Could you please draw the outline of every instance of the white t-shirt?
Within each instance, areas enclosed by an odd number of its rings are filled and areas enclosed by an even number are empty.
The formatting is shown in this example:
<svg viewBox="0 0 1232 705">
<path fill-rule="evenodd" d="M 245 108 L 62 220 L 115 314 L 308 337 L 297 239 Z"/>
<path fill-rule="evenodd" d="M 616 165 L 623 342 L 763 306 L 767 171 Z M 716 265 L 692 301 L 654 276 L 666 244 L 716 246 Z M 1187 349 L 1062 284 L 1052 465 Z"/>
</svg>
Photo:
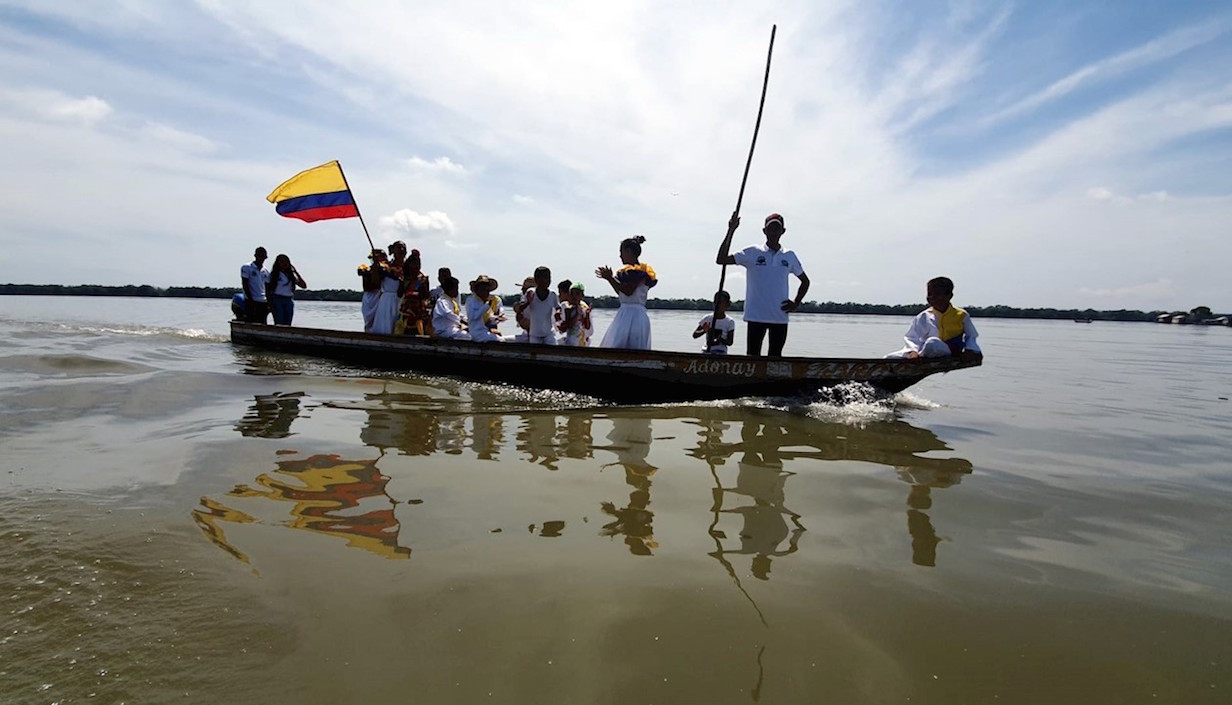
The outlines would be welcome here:
<svg viewBox="0 0 1232 705">
<path fill-rule="evenodd" d="M 266 302 L 266 287 L 269 277 L 268 271 L 262 268 L 258 268 L 255 262 L 246 264 L 241 267 L 241 276 L 245 283 L 245 296 L 255 302 Z"/>
<path fill-rule="evenodd" d="M 275 285 L 274 295 L 284 297 L 293 297 L 294 288 L 292 276 L 284 272 L 279 272 L 277 281 Z"/>
<path fill-rule="evenodd" d="M 743 319 L 747 322 L 774 323 L 788 323 L 788 313 L 781 309 L 783 301 L 789 300 L 789 273 L 799 276 L 805 272 L 793 251 L 782 249 L 771 251 L 764 245 L 750 246 L 734 255 L 736 264 L 746 268 L 746 292 Z"/>
<path fill-rule="evenodd" d="M 721 340 L 726 340 L 728 332 L 734 332 L 736 325 L 735 321 L 729 316 L 724 316 L 714 327 L 716 330 L 721 332 Z M 729 351 L 727 345 L 721 342 L 719 342 L 705 349 L 702 351 L 714 354 L 725 354 Z M 705 324 L 713 321 L 713 314 L 709 314 L 699 321 L 698 327 L 699 329 Z"/>
<path fill-rule="evenodd" d="M 524 315 L 530 323 L 530 336 L 535 337 L 553 336 L 554 332 L 554 314 L 559 304 L 559 298 L 556 292 L 550 290 L 546 299 L 541 300 L 533 288 L 526 293 L 527 306 L 524 310 Z"/>
</svg>

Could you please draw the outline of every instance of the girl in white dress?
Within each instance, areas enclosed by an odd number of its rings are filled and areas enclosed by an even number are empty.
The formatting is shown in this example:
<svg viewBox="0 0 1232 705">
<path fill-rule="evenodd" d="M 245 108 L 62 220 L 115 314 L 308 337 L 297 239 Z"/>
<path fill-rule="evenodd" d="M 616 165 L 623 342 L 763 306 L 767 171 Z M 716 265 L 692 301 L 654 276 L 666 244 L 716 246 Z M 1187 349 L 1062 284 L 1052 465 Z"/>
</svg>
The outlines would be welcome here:
<svg viewBox="0 0 1232 705">
<path fill-rule="evenodd" d="M 563 319 L 561 326 L 565 333 L 564 346 L 587 347 L 593 332 L 590 307 L 584 300 L 584 285 L 580 283 L 571 284 L 567 306 L 562 305 Z"/>
<path fill-rule="evenodd" d="M 371 332 L 377 334 L 392 335 L 396 324 L 400 317 L 400 305 L 399 290 L 401 279 L 396 268 L 385 265 L 380 268 L 382 278 L 380 283 L 379 296 L 375 304 Z"/>
<path fill-rule="evenodd" d="M 651 349 L 651 327 L 645 304 L 650 289 L 657 284 L 657 277 L 652 267 L 638 262 L 645 239 L 642 235 L 621 241 L 620 256 L 624 266 L 614 274 L 609 266 L 601 266 L 596 271 L 596 276 L 608 282 L 617 294 L 621 305 L 599 345 L 604 348 Z"/>
</svg>

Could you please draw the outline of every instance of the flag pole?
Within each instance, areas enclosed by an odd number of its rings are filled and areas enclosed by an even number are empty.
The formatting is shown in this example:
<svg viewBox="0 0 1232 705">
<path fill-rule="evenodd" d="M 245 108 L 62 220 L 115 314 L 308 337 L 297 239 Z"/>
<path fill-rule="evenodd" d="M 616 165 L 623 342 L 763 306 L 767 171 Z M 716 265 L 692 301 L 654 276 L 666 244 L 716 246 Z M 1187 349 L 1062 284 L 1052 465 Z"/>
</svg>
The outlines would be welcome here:
<svg viewBox="0 0 1232 705">
<path fill-rule="evenodd" d="M 765 72 L 755 127 L 735 209 L 733 213 L 733 219 L 739 215 L 760 127 L 768 85 L 775 37 L 778 25 L 773 25 L 768 48 Z M 707 336 L 707 347 L 718 341 L 720 335 L 712 323 L 712 327 Z M 725 283 L 727 264 L 722 264 L 718 292 L 723 290 Z M 719 301 L 717 291 L 714 303 L 712 321 L 716 321 L 719 310 Z M 734 233 L 729 230 L 724 241 L 725 247 L 730 247 L 731 240 Z"/>
<path fill-rule="evenodd" d="M 350 188 L 344 172 L 339 161 L 335 160 L 338 165 L 340 175 L 341 175 L 347 190 L 350 194 L 356 208 L 356 212 L 370 246 L 370 251 L 376 249 L 371 238 L 361 213 L 353 192 Z"/>
</svg>

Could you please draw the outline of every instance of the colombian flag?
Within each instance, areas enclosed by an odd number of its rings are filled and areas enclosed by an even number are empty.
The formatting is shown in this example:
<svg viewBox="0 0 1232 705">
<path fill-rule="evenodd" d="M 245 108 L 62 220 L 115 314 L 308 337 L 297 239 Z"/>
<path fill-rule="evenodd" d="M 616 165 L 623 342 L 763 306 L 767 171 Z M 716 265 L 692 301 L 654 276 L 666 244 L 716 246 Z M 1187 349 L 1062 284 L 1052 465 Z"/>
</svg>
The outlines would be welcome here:
<svg viewBox="0 0 1232 705">
<path fill-rule="evenodd" d="M 357 207 L 343 175 L 339 162 L 335 160 L 299 173 L 279 185 L 266 199 L 276 205 L 276 212 L 280 215 L 309 222 L 328 219 L 358 217 Z"/>
</svg>

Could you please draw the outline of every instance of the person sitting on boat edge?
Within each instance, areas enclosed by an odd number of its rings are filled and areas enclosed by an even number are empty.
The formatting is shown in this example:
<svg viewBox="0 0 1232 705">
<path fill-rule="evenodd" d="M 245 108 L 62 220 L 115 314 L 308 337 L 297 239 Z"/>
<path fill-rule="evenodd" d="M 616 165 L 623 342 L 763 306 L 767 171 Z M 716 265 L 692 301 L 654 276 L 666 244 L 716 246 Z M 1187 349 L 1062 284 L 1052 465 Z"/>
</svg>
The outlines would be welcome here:
<svg viewBox="0 0 1232 705">
<path fill-rule="evenodd" d="M 246 303 L 246 299 L 243 293 L 236 292 L 233 296 L 231 302 L 231 310 L 236 321 L 246 321 L 246 316 L 245 309 Z"/>
<path fill-rule="evenodd" d="M 257 247 L 254 252 L 254 261 L 241 267 L 241 283 L 245 298 L 245 321 L 253 323 L 267 323 L 269 311 L 266 291 L 266 287 L 269 281 L 269 272 L 262 266 L 268 256 L 265 247 Z"/>
<path fill-rule="evenodd" d="M 591 309 L 584 299 L 584 285 L 580 283 L 572 283 L 569 289 L 569 300 L 567 306 L 562 305 L 563 317 L 559 328 L 565 335 L 563 344 L 567 346 L 584 347 L 589 346 L 589 340 L 593 333 L 593 326 L 591 322 Z"/>
<path fill-rule="evenodd" d="M 732 214 L 727 233 L 716 257 L 717 265 L 736 264 L 746 269 L 746 290 L 743 318 L 747 325 L 747 355 L 761 356 L 762 341 L 769 332 L 769 357 L 781 357 L 787 336 L 789 313 L 797 310 L 810 286 L 810 281 L 795 253 L 781 247 L 781 238 L 785 231 L 785 223 L 782 215 L 773 212 L 764 219 L 765 246 L 749 246 L 733 255 L 729 253 L 733 236 L 740 223 L 739 215 Z M 800 284 L 794 299 L 788 299 L 789 287 L 789 274 L 798 277 Z"/>
<path fill-rule="evenodd" d="M 600 347 L 649 350 L 651 346 L 651 328 L 646 306 L 649 290 L 658 284 L 657 275 L 649 265 L 639 262 L 645 237 L 637 236 L 623 240 L 620 246 L 620 256 L 623 267 L 615 273 L 606 265 L 596 269 L 595 276 L 608 282 L 617 294 L 620 306 L 600 343 Z"/>
<path fill-rule="evenodd" d="M 442 284 L 443 292 L 432 312 L 432 328 L 434 336 L 440 338 L 459 340 L 471 340 L 471 335 L 466 331 L 465 323 L 461 317 L 461 308 L 457 300 L 459 295 L 459 281 L 453 277 L 449 277 Z"/>
<path fill-rule="evenodd" d="M 888 354 L 885 358 L 908 358 L 959 356 L 969 360 L 983 355 L 976 341 L 978 334 L 966 311 L 951 305 L 954 287 L 952 280 L 946 277 L 938 277 L 928 281 L 926 288 L 926 299 L 930 307 L 916 316 L 904 338 L 906 345 L 901 350 Z"/>
<path fill-rule="evenodd" d="M 551 270 L 545 266 L 539 266 L 534 273 L 534 289 L 524 296 L 523 314 L 529 323 L 528 342 L 535 344 L 555 345 L 557 342 L 553 324 L 553 316 L 559 305 L 559 296 L 550 288 L 551 280 Z"/>
<path fill-rule="evenodd" d="M 380 298 L 381 283 L 383 276 L 383 271 L 387 263 L 387 257 L 385 252 L 378 248 L 373 248 L 369 256 L 370 264 L 361 264 L 357 269 L 357 274 L 361 279 L 363 293 L 361 300 L 361 314 L 363 318 L 365 333 L 372 333 L 377 304 Z"/>
<path fill-rule="evenodd" d="M 734 344 L 735 321 L 726 315 L 731 303 L 730 294 L 724 289 L 715 294 L 715 307 L 718 312 L 717 319 L 713 313 L 708 315 L 701 319 L 692 335 L 695 340 L 705 335 L 707 339 L 703 353 L 724 355 L 728 353 L 728 347 Z M 708 335 L 712 329 L 716 331 L 715 336 Z"/>
<path fill-rule="evenodd" d="M 466 299 L 465 310 L 470 338 L 477 342 L 500 342 L 504 341 L 498 330 L 498 325 L 505 320 L 501 310 L 501 299 L 491 293 L 498 287 L 498 281 L 485 275 L 480 275 L 470 283 L 471 295 Z"/>
<path fill-rule="evenodd" d="M 305 281 L 291 262 L 288 255 L 279 253 L 276 257 L 270 273 L 270 280 L 267 285 L 267 300 L 271 304 L 274 324 L 288 326 L 292 324 L 294 312 L 294 291 L 296 287 L 307 288 Z"/>
</svg>

